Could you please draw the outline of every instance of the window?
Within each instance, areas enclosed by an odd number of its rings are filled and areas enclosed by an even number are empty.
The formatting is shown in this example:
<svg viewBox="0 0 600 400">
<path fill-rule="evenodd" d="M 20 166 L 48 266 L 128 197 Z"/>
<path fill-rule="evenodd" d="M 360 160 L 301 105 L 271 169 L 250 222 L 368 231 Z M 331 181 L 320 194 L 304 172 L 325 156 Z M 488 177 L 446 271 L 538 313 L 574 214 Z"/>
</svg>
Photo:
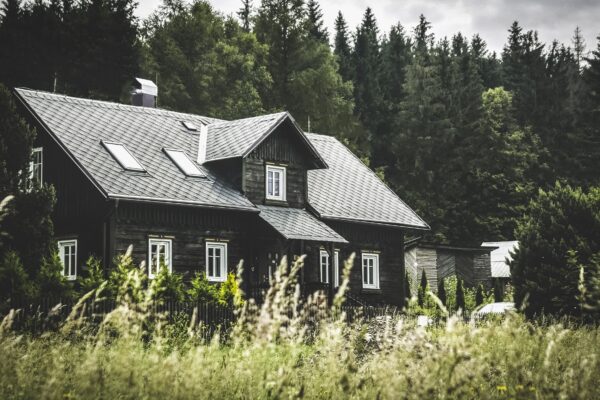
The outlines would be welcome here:
<svg viewBox="0 0 600 400">
<path fill-rule="evenodd" d="M 227 243 L 210 242 L 206 242 L 206 276 L 209 281 L 224 282 L 227 277 Z"/>
<path fill-rule="evenodd" d="M 125 170 L 146 172 L 145 169 L 129 151 L 124 145 L 115 143 L 103 142 L 102 143 L 113 157 Z"/>
<path fill-rule="evenodd" d="M 150 279 L 154 279 L 158 275 L 160 268 L 168 268 L 169 272 L 172 272 L 172 241 L 169 239 L 149 239 L 149 259 L 148 263 L 149 267 L 148 271 Z"/>
<path fill-rule="evenodd" d="M 69 280 L 75 280 L 77 276 L 77 240 L 66 240 L 58 242 L 59 254 L 60 260 L 63 265 L 63 269 L 62 274 Z"/>
<path fill-rule="evenodd" d="M 379 289 L 379 255 L 372 253 L 362 253 L 362 266 L 363 284 L 363 288 L 372 289 Z"/>
<path fill-rule="evenodd" d="M 333 264 L 334 269 L 333 274 L 334 272 L 334 285 L 335 287 L 339 287 L 339 280 L 340 276 L 339 267 L 339 251 L 335 249 L 334 254 L 334 266 Z"/>
<path fill-rule="evenodd" d="M 320 250 L 320 282 L 325 283 L 329 283 L 329 256 L 328 252 L 324 250 Z"/>
<path fill-rule="evenodd" d="M 190 131 L 196 131 L 198 130 L 196 126 L 193 122 L 187 121 L 181 121 L 185 128 Z"/>
<path fill-rule="evenodd" d="M 266 198 L 269 200 L 276 200 L 285 201 L 286 199 L 285 193 L 286 189 L 285 181 L 286 179 L 286 171 L 285 167 L 267 165 L 266 170 Z"/>
<path fill-rule="evenodd" d="M 31 159 L 29 165 L 29 175 L 30 181 L 29 183 L 30 187 L 36 186 L 40 186 L 43 182 L 43 148 L 39 147 L 32 150 L 32 154 Z"/>
<path fill-rule="evenodd" d="M 177 150 L 170 150 L 164 149 L 165 152 L 177 166 L 186 176 L 197 177 L 206 177 L 199 169 L 183 151 Z"/>
</svg>

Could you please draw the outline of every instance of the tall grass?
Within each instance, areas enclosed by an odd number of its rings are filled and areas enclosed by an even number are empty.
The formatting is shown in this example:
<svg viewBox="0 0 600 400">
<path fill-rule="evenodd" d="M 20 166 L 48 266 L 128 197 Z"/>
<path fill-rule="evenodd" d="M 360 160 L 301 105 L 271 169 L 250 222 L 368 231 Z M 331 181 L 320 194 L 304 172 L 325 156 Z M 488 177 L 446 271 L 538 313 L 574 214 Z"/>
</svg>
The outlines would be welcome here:
<svg viewBox="0 0 600 400">
<path fill-rule="evenodd" d="M 153 315 L 145 305 L 152 294 L 137 287 L 136 272 L 132 272 L 120 293 L 119 306 L 96 325 L 91 325 L 80 311 L 90 299 L 83 299 L 58 331 L 37 336 L 20 335 L 11 329 L 11 314 L 0 325 L 0 399 L 230 399 L 310 398 L 421 399 L 596 399 L 600 397 L 597 381 L 600 376 L 600 337 L 596 328 L 571 326 L 565 323 L 531 324 L 515 314 L 502 319 L 473 324 L 451 316 L 443 327 L 419 327 L 400 316 L 382 318 L 347 325 L 339 311 L 347 285 L 346 278 L 332 305 L 318 294 L 302 301 L 296 279 L 303 264 L 300 260 L 289 267 L 284 262 L 276 275 L 262 305 L 238 301 L 238 322 L 226 341 L 218 335 L 208 342 L 203 340 L 194 321 L 166 324 L 161 315 Z M 102 297 L 101 290 L 87 295 Z M 350 261 L 344 270 L 348 277 Z"/>
</svg>

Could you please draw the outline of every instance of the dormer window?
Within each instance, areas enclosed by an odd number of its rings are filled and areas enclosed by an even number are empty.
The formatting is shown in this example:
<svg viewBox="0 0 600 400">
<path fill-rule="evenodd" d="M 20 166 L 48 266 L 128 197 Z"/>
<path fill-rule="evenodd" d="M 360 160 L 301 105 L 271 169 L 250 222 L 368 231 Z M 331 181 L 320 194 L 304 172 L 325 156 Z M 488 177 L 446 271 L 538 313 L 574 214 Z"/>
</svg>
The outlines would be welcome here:
<svg viewBox="0 0 600 400">
<path fill-rule="evenodd" d="M 120 164 L 122 168 L 126 170 L 131 171 L 145 172 L 145 169 L 125 146 L 121 144 L 101 141 L 104 146 L 118 163 Z"/>
<path fill-rule="evenodd" d="M 267 165 L 266 170 L 266 199 L 271 200 L 286 201 L 286 168 L 281 166 Z"/>
</svg>

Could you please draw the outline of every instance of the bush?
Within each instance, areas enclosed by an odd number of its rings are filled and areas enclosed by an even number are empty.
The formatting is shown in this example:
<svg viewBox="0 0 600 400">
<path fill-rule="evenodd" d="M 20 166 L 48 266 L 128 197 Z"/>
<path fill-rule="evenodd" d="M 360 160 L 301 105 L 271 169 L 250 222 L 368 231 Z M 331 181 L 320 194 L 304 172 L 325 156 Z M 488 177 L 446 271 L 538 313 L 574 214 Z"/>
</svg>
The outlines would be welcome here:
<svg viewBox="0 0 600 400">
<path fill-rule="evenodd" d="M 190 287 L 187 292 L 189 299 L 194 302 L 205 303 L 210 303 L 218 301 L 218 293 L 216 285 L 209 282 L 204 272 L 198 272 L 194 277 L 190 283 Z"/>
<path fill-rule="evenodd" d="M 34 284 L 29 278 L 17 253 L 13 251 L 8 251 L 4 256 L 0 262 L 0 300 L 5 300 L 9 299 L 16 300 L 24 300 L 26 303 L 35 297 L 36 289 Z"/>
<path fill-rule="evenodd" d="M 166 265 L 161 265 L 158 273 L 152 281 L 151 280 L 150 286 L 151 300 L 159 302 L 183 302 L 185 298 L 185 291 L 181 274 L 173 273 L 170 272 Z"/>
<path fill-rule="evenodd" d="M 219 289 L 218 296 L 218 300 L 221 305 L 235 305 L 235 298 L 240 298 L 240 290 L 238 282 L 235 273 L 229 273 L 226 281 L 221 284 Z"/>
<path fill-rule="evenodd" d="M 81 294 L 89 293 L 89 291 L 98 289 L 102 283 L 106 281 L 101 261 L 91 255 L 86 262 L 85 268 L 83 269 L 81 278 L 79 280 L 79 287 Z"/>
<path fill-rule="evenodd" d="M 484 302 L 484 297 L 485 297 L 484 293 L 484 289 L 482 284 L 478 284 L 477 289 L 475 297 L 475 305 L 476 307 L 482 305 Z"/>
<path fill-rule="evenodd" d="M 57 252 L 56 251 L 49 257 L 43 259 L 37 277 L 37 283 L 39 290 L 39 294 L 40 298 L 49 298 L 59 300 L 62 302 L 68 302 L 73 299 L 73 295 L 74 295 L 72 286 L 62 274 L 63 269 L 63 265 Z"/>
<path fill-rule="evenodd" d="M 440 281 L 438 285 L 438 291 L 437 295 L 443 305 L 447 306 L 447 298 L 445 284 L 445 280 L 443 277 Z"/>
<path fill-rule="evenodd" d="M 546 192 L 541 190 L 536 198 L 531 201 L 523 218 L 518 224 L 516 231 L 516 239 L 520 242 L 511 263 L 511 273 L 515 291 L 514 296 L 517 307 L 521 307 L 529 318 L 543 313 L 558 316 L 571 316 L 580 317 L 583 309 L 580 302 L 579 279 L 580 266 L 584 266 L 584 286 L 590 282 L 590 278 L 597 273 L 598 266 L 591 261 L 600 254 L 600 188 L 591 189 L 587 193 L 579 188 L 574 189 L 557 183 L 553 190 Z M 588 290 L 595 290 L 591 285 Z"/>
</svg>

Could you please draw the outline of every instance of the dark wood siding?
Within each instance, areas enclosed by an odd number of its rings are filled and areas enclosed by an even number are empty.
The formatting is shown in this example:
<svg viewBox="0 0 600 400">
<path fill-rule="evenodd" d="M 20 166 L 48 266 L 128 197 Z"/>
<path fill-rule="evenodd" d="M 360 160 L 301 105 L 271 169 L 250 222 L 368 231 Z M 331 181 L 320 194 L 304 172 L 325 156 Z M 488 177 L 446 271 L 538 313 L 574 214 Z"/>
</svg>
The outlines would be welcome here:
<svg viewBox="0 0 600 400">
<path fill-rule="evenodd" d="M 286 203 L 270 202 L 276 204 L 287 205 L 293 207 L 302 208 L 306 206 L 307 176 L 307 170 L 310 165 L 305 145 L 301 141 L 291 124 L 284 123 L 274 132 L 243 161 L 242 173 L 243 190 L 245 195 L 256 204 L 266 204 L 265 195 L 265 177 L 267 164 L 286 166 Z"/>
<path fill-rule="evenodd" d="M 352 293 L 372 304 L 389 304 L 401 306 L 403 302 L 403 282 L 405 273 L 403 244 L 404 238 L 403 230 L 370 225 L 333 222 L 327 222 L 330 226 L 345 238 L 351 244 L 335 247 L 340 249 L 340 269 L 344 268 L 342 263 L 354 252 L 356 256 L 351 275 L 350 289 Z M 362 289 L 362 265 L 361 256 L 362 252 L 372 252 L 379 253 L 380 290 Z M 318 267 L 318 251 L 310 254 L 311 262 Z M 319 268 L 313 268 L 318 272 Z"/>
<path fill-rule="evenodd" d="M 195 208 L 191 207 L 169 206 L 121 202 L 116 213 L 115 246 L 115 255 L 124 253 L 129 245 L 133 245 L 133 257 L 136 264 L 148 260 L 148 240 L 152 237 L 164 237 L 172 240 L 172 249 L 173 271 L 184 275 L 189 279 L 194 272 L 203 271 L 205 267 L 205 242 L 210 241 L 220 241 L 228 243 L 228 271 L 234 271 L 240 260 L 248 258 L 248 252 L 250 241 L 248 234 L 251 219 L 258 217 L 250 213 Z"/>
<path fill-rule="evenodd" d="M 86 259 L 92 255 L 98 258 L 104 257 L 104 246 L 106 235 L 105 224 L 110 208 L 109 202 L 105 200 L 101 193 L 41 126 L 37 126 L 37 135 L 33 147 L 43 147 L 43 180 L 45 184 L 50 184 L 55 188 L 57 201 L 52 216 L 54 227 L 54 235 L 57 240 L 77 239 L 77 256 L 78 275 L 81 275 Z"/>
</svg>

